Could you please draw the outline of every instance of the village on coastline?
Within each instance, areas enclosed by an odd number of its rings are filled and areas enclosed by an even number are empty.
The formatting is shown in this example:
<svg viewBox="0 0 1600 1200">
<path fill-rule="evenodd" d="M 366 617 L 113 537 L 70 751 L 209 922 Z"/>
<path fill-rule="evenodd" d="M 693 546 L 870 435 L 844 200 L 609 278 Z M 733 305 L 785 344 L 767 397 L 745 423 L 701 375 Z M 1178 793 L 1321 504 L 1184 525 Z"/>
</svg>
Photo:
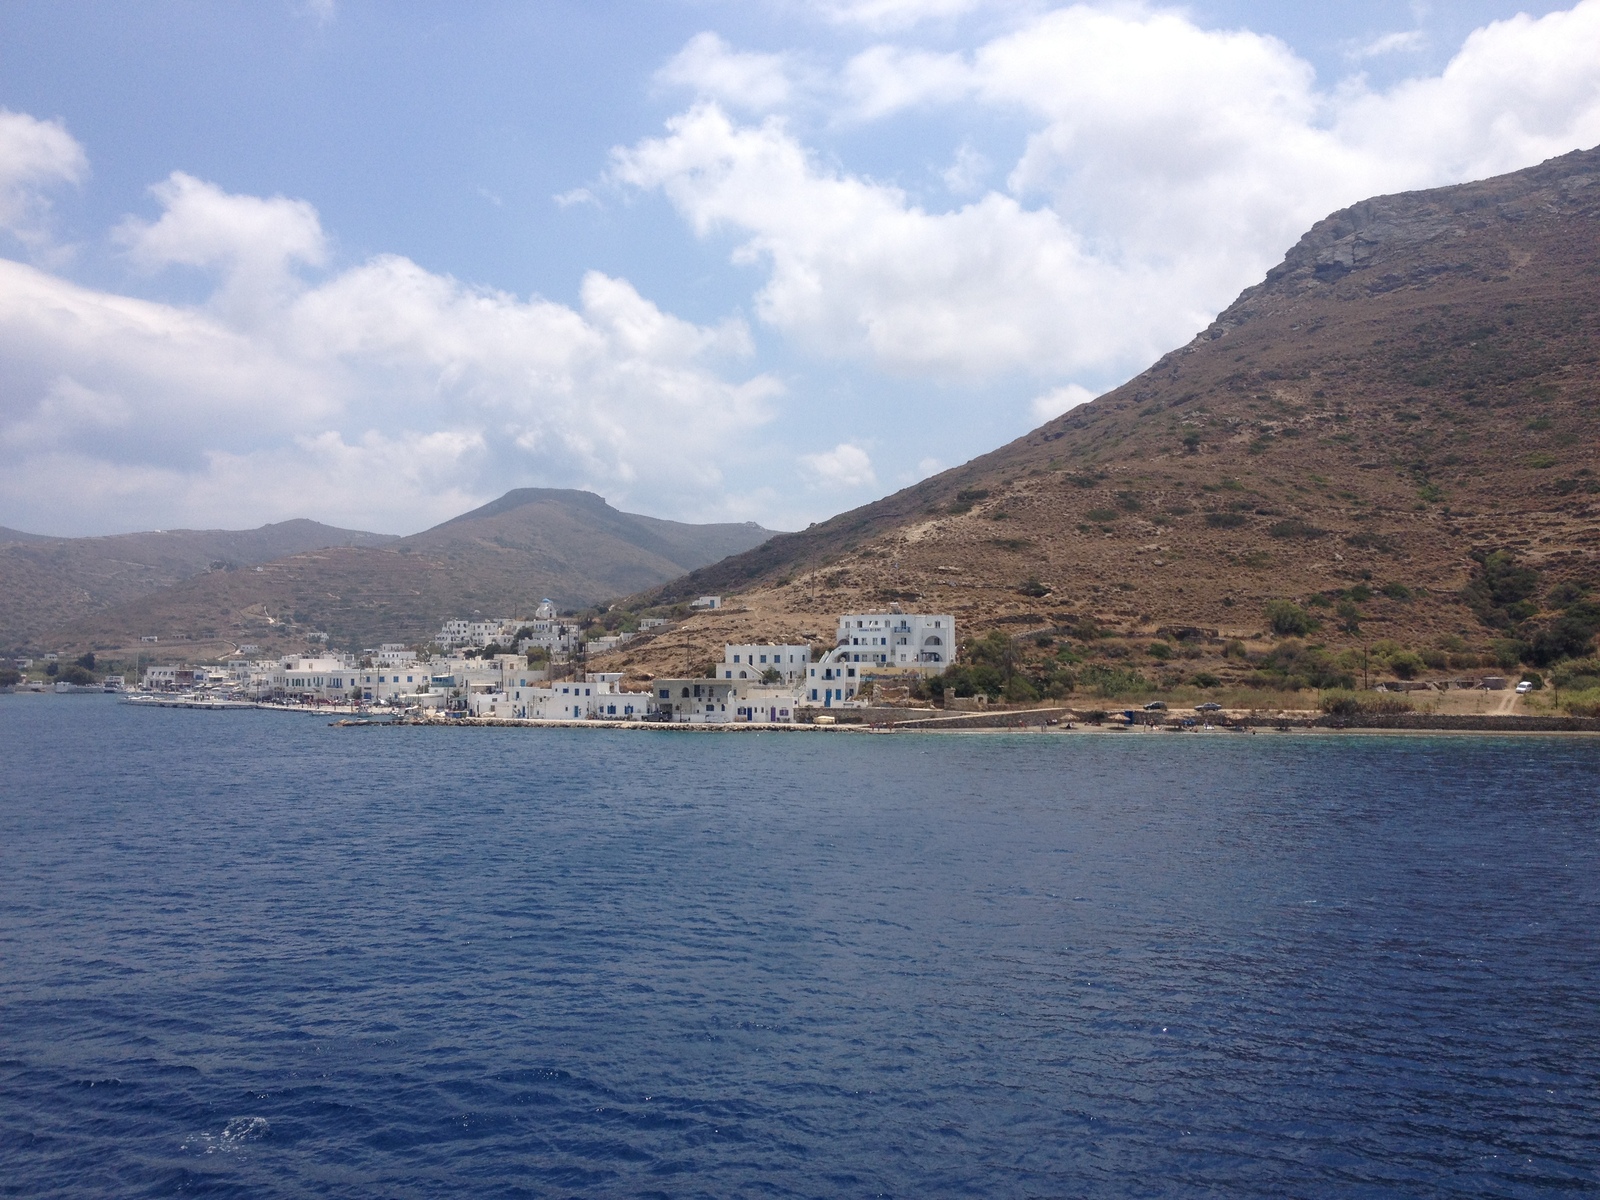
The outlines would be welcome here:
<svg viewBox="0 0 1600 1200">
<path fill-rule="evenodd" d="M 529 617 L 447 620 L 426 648 L 390 642 L 356 653 L 330 651 L 259 658 L 248 644 L 227 660 L 211 666 L 150 665 L 135 684 L 113 675 L 99 684 L 55 683 L 56 691 L 123 691 L 135 702 L 199 707 L 266 706 L 454 720 L 481 718 L 521 722 L 663 722 L 704 725 L 815 722 L 814 711 L 861 709 L 884 693 L 908 700 L 926 677 L 943 673 L 953 659 L 957 631 L 953 615 L 892 611 L 841 614 L 833 647 L 815 647 L 809 643 L 728 645 L 709 676 L 649 679 L 626 689 L 622 672 L 586 671 L 587 660 L 670 625 L 666 618 L 644 618 L 636 630 L 585 639 L 583 627 L 558 615 L 552 601 L 543 600 Z M 710 595 L 693 602 L 693 610 L 718 609 L 723 599 Z"/>
<path fill-rule="evenodd" d="M 340 724 L 586 725 L 636 728 L 735 729 L 859 728 L 928 730 L 1103 727 L 1158 730 L 1316 727 L 1549 732 L 1591 731 L 1594 720 L 1520 713 L 1507 703 L 1470 714 L 1416 712 L 1404 699 L 1363 703 L 1361 712 L 1232 711 L 1210 698 L 1183 713 L 1157 698 L 1119 709 L 1068 708 L 1060 703 L 992 704 L 985 695 L 959 696 L 943 677 L 957 660 L 957 620 L 950 613 L 911 613 L 894 604 L 886 611 L 839 613 L 833 644 L 725 643 L 721 659 L 699 674 L 668 677 L 589 670 L 590 661 L 637 639 L 659 637 L 676 623 L 668 617 L 641 617 L 631 629 L 601 634 L 545 599 L 526 617 L 447 619 L 428 644 L 384 643 L 357 653 L 325 650 L 269 656 L 248 643 L 213 665 L 148 664 L 136 681 L 112 674 L 94 680 L 80 661 L 47 673 L 55 682 L 23 680 L 24 691 L 118 692 L 126 702 L 141 706 L 210 709 L 258 708 L 328 714 Z M 1505 693 L 1507 701 L 1521 700 L 1528 686 L 1492 675 L 1473 682 L 1480 694 Z M 702 596 L 688 609 L 712 613 L 724 607 L 721 596 Z M 308 641 L 326 646 L 326 634 L 312 633 Z M 1410 689 L 1390 682 L 1373 690 Z"/>
</svg>

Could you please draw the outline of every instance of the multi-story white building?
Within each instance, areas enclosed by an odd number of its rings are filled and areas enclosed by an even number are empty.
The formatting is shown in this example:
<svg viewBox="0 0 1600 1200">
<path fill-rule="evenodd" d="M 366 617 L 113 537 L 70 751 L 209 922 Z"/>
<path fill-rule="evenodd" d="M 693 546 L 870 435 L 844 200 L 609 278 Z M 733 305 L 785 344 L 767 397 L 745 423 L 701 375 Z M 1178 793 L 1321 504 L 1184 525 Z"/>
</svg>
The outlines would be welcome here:
<svg viewBox="0 0 1600 1200">
<path fill-rule="evenodd" d="M 776 671 L 782 682 L 791 685 L 804 678 L 811 659 L 810 644 L 786 645 L 767 644 L 725 645 L 724 661 L 716 667 L 715 676 L 724 680 L 760 680 L 770 671 Z"/>
<path fill-rule="evenodd" d="M 282 697 L 304 701 L 314 700 L 338 702 L 352 702 L 360 697 L 359 670 L 348 655 L 315 656 L 286 656 L 274 665 L 271 676 L 272 691 Z"/>
<path fill-rule="evenodd" d="M 658 679 L 653 682 L 656 709 L 674 723 L 728 723 L 735 719 L 738 706 L 736 699 L 738 682 L 701 678 Z"/>
<path fill-rule="evenodd" d="M 804 701 L 828 707 L 855 702 L 865 672 L 896 669 L 939 675 L 952 663 L 955 650 L 955 621 L 949 614 L 909 614 L 892 612 L 847 614 L 839 618 L 836 647 L 808 668 L 803 691 Z"/>
<path fill-rule="evenodd" d="M 956 647 L 954 618 L 947 614 L 916 614 L 889 612 L 846 614 L 839 617 L 835 647 L 847 651 L 846 661 L 881 666 L 910 668 L 932 674 L 942 673 L 953 661 Z"/>
</svg>

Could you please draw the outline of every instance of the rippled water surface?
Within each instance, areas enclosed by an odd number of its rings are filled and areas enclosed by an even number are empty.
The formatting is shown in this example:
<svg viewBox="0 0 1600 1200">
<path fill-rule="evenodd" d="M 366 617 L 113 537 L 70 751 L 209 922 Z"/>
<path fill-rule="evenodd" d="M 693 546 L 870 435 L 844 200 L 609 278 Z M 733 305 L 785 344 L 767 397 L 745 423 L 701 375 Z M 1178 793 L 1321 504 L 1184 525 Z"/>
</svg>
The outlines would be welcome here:
<svg viewBox="0 0 1600 1200">
<path fill-rule="evenodd" d="M 97 697 L 0 697 L 0 1194 L 36 1196 L 1545 1196 L 1600 1190 L 1600 744 L 1574 739 L 1335 738 L 1273 735 L 697 736 L 586 731 L 339 729 L 289 714 L 137 711 Z"/>
</svg>

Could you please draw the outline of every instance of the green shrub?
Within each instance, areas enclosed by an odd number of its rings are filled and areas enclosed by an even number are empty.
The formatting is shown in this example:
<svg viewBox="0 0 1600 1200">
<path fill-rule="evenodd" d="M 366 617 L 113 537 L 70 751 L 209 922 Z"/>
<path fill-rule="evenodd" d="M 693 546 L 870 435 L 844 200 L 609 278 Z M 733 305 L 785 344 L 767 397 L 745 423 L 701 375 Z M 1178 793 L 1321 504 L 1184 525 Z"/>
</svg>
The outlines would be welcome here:
<svg viewBox="0 0 1600 1200">
<path fill-rule="evenodd" d="M 1366 714 L 1394 714 L 1414 711 L 1414 706 L 1403 698 L 1389 695 L 1357 692 L 1346 689 L 1324 691 L 1319 704 L 1323 712 L 1337 716 L 1352 716 Z"/>
<path fill-rule="evenodd" d="M 1526 644 L 1516 639 L 1496 639 L 1491 644 L 1491 651 L 1495 664 L 1500 667 L 1509 669 L 1519 664 L 1526 650 Z"/>
<path fill-rule="evenodd" d="M 1270 628 L 1276 633 L 1283 636 L 1301 636 L 1314 630 L 1318 623 L 1303 608 L 1289 600 L 1280 599 L 1271 601 L 1267 605 L 1265 611 Z"/>
<path fill-rule="evenodd" d="M 1208 689 L 1220 686 L 1221 681 L 1215 674 L 1206 671 L 1196 672 L 1191 681 L 1197 687 Z"/>
<path fill-rule="evenodd" d="M 1270 525 L 1267 530 L 1268 535 L 1280 539 L 1294 539 L 1309 540 L 1324 537 L 1327 531 L 1317 527 L 1299 518 L 1289 518 Z"/>
<path fill-rule="evenodd" d="M 1544 667 L 1566 658 L 1582 657 L 1588 653 L 1593 640 L 1594 630 L 1588 623 L 1570 616 L 1564 616 L 1534 632 L 1525 645 L 1521 655 L 1522 660 L 1534 666 Z"/>
<path fill-rule="evenodd" d="M 1084 515 L 1088 520 L 1099 523 L 1107 523 L 1117 520 L 1121 515 L 1117 510 L 1108 508 L 1095 508 L 1087 511 Z"/>
<path fill-rule="evenodd" d="M 1536 570 L 1519 564 L 1513 552 L 1507 548 L 1490 552 L 1478 552 L 1473 555 L 1480 565 L 1462 592 L 1462 599 L 1487 626 L 1499 628 L 1506 628 L 1538 611 L 1535 605 L 1530 612 L 1525 605 L 1538 589 L 1540 576 Z"/>
<path fill-rule="evenodd" d="M 1015 675 L 1006 683 L 1003 693 L 1005 699 L 1011 702 L 1022 703 L 1032 702 L 1038 700 L 1039 694 L 1026 677 L 1020 675 Z"/>
<path fill-rule="evenodd" d="M 1239 528 L 1247 524 L 1247 519 L 1243 514 L 1232 512 L 1210 512 L 1206 514 L 1205 520 L 1207 525 L 1214 528 L 1229 529 Z"/>
<path fill-rule="evenodd" d="M 1164 642 L 1153 642 L 1147 648 L 1147 654 L 1159 661 L 1169 661 L 1172 656 L 1172 649 Z"/>
<path fill-rule="evenodd" d="M 1424 660 L 1415 652 L 1404 650 L 1390 656 L 1388 660 L 1389 668 L 1396 677 L 1403 680 L 1412 680 L 1425 668 Z"/>
<path fill-rule="evenodd" d="M 1097 663 L 1086 666 L 1080 673 L 1078 681 L 1080 686 L 1094 690 L 1100 695 L 1109 698 L 1145 692 L 1151 689 L 1148 681 L 1138 672 L 1128 668 L 1115 667 Z"/>
<path fill-rule="evenodd" d="M 1391 599 L 1399 601 L 1409 601 L 1413 599 L 1413 593 L 1410 588 L 1397 582 L 1390 582 L 1381 589 L 1383 595 Z"/>
</svg>

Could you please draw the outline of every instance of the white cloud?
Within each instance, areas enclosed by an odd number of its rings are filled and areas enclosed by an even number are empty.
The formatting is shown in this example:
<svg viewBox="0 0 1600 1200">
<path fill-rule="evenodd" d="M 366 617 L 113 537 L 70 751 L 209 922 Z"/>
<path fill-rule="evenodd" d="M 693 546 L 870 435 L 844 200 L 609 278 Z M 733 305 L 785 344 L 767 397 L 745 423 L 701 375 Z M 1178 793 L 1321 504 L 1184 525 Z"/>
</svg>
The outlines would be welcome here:
<svg viewBox="0 0 1600 1200">
<path fill-rule="evenodd" d="M 34 251 L 48 243 L 49 189 L 60 184 L 79 184 L 88 173 L 88 161 L 83 149 L 59 121 L 43 121 L 24 113 L 0 109 L 0 229 L 12 234 Z"/>
<path fill-rule="evenodd" d="M 1385 34 L 1352 48 L 1350 57 L 1359 59 L 1378 57 L 1400 53 L 1416 53 L 1426 48 L 1428 41 L 1426 33 L 1420 29 L 1397 31 Z"/>
<path fill-rule="evenodd" d="M 759 112 L 781 107 L 792 99 L 795 90 L 791 77 L 791 64 L 786 56 L 735 50 L 716 33 L 704 32 L 692 38 L 656 75 L 657 84 L 688 89 L 700 96 L 720 101 L 734 107 Z"/>
<path fill-rule="evenodd" d="M 0 480 L 0 501 L 16 522 L 61 531 L 104 529 L 108 523 L 158 525 L 258 521 L 314 512 L 322 518 L 403 531 L 421 527 L 521 484 L 590 487 L 617 501 L 702 519 L 724 515 L 719 463 L 769 418 L 781 387 L 767 375 L 730 376 L 729 366 L 752 352 L 743 324 L 697 325 L 666 314 L 623 280 L 590 273 L 577 307 L 468 286 L 397 256 L 380 256 L 318 282 L 301 280 L 294 269 L 324 260 L 327 244 L 314 210 L 303 202 L 235 196 L 184 175 L 156 190 L 167 210 L 157 222 L 123 227 L 130 256 L 147 267 L 186 264 L 217 276 L 218 296 L 199 308 L 155 303 L 81 287 L 35 268 L 0 259 L 0 362 L 6 363 L 7 387 L 0 391 L 0 444 L 10 465 Z"/>
<path fill-rule="evenodd" d="M 800 456 L 801 465 L 811 477 L 816 486 L 834 490 L 856 489 L 876 484 L 877 480 L 870 457 L 864 449 L 851 443 L 840 443 L 830 451 Z"/>
<path fill-rule="evenodd" d="M 840 120 L 881 120 L 907 109 L 962 103 L 1023 117 L 1034 127 L 1006 185 L 944 211 L 927 208 L 898 187 L 852 172 L 813 152 L 780 116 L 744 125 L 706 101 L 669 121 L 665 135 L 614 151 L 612 178 L 639 189 L 660 189 L 701 237 L 720 230 L 740 238 L 733 260 L 765 271 L 755 302 L 760 319 L 820 354 L 859 358 L 901 374 L 992 379 L 1015 371 L 1037 377 L 1126 375 L 1190 335 L 1275 262 L 1306 228 L 1329 212 L 1369 195 L 1487 176 L 1600 141 L 1600 0 L 1584 0 L 1569 12 L 1498 22 L 1473 34 L 1441 74 L 1376 93 L 1359 80 L 1319 91 L 1312 67 L 1278 40 L 1247 31 L 1203 29 L 1181 11 L 1079 4 L 1038 15 L 966 53 L 933 53 L 902 45 L 880 44 L 848 61 L 835 81 Z M 950 180 L 957 189 L 974 176 L 957 161 Z"/>
<path fill-rule="evenodd" d="M 1095 393 L 1080 385 L 1070 384 L 1052 390 L 1034 398 L 1030 405 L 1030 414 L 1036 424 L 1041 424 L 1095 398 Z"/>
<path fill-rule="evenodd" d="M 115 234 L 134 263 L 150 272 L 177 265 L 216 271 L 224 280 L 213 301 L 236 319 L 262 315 L 302 288 L 295 267 L 324 265 L 327 258 L 327 243 L 315 209 L 305 201 L 229 194 L 214 185 L 176 171 L 166 181 L 149 189 L 166 211 L 154 224 L 129 217 Z"/>
<path fill-rule="evenodd" d="M 615 154 L 614 177 L 637 187 L 661 187 L 701 235 L 724 227 L 750 234 L 735 260 L 767 265 L 769 278 L 756 299 L 761 318 L 822 353 L 866 355 L 892 370 L 954 372 L 968 377 L 1018 368 L 1049 371 L 1100 360 L 1106 346 L 1126 354 L 1129 331 L 1104 321 L 1137 302 L 1133 293 L 1154 278 L 1106 270 L 1083 253 L 1075 235 L 1048 209 L 1027 211 L 1011 198 L 993 193 L 952 213 L 934 214 L 912 205 L 901 190 L 825 169 L 813 161 L 777 118 L 756 127 L 738 127 L 713 105 L 702 105 L 670 122 L 667 136 Z M 1141 349 L 1153 349 L 1158 330 L 1139 336 Z"/>
<path fill-rule="evenodd" d="M 872 120 L 909 108 L 960 101 L 972 91 L 972 71 L 962 56 L 879 44 L 857 54 L 844 67 L 838 86 L 845 99 L 845 113 L 852 120 Z"/>
<path fill-rule="evenodd" d="M 954 195 L 965 196 L 981 191 L 984 181 L 992 169 L 993 164 L 987 157 L 967 143 L 963 143 L 958 149 L 951 164 L 941 175 L 948 190 Z"/>
</svg>

